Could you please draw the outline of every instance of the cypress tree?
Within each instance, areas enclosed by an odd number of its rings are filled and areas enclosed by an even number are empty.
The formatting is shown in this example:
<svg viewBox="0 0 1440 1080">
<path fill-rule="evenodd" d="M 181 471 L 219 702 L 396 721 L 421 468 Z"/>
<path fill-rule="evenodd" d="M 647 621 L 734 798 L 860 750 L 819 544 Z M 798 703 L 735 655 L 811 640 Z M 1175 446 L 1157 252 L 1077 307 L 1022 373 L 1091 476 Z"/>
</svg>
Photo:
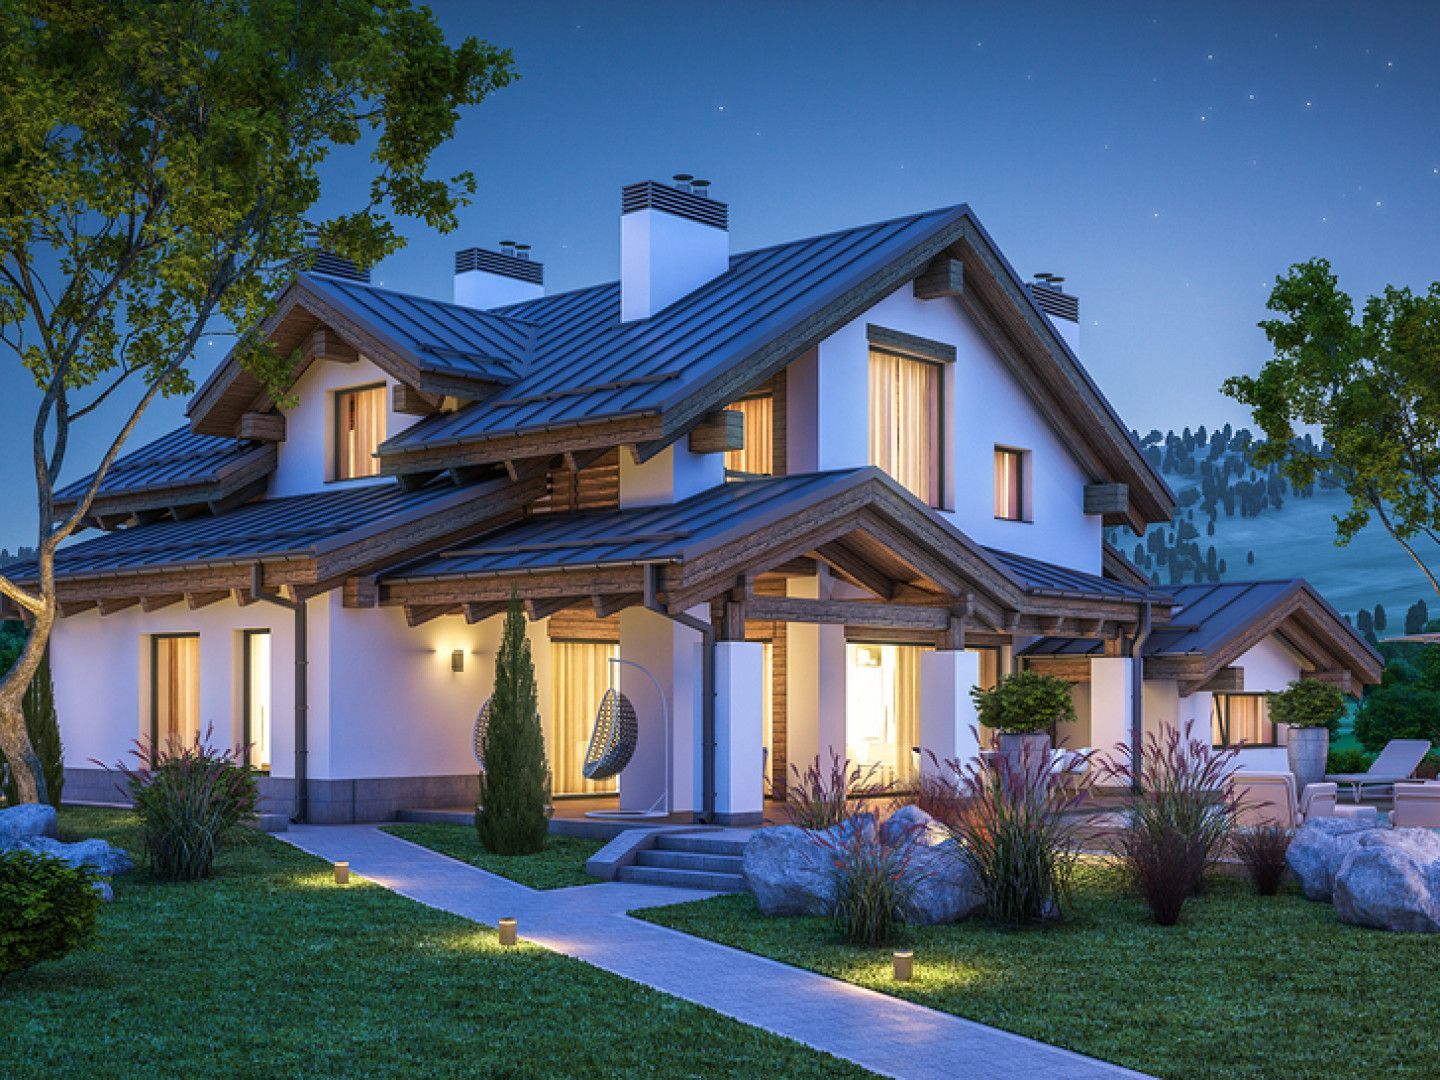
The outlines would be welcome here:
<svg viewBox="0 0 1440 1080">
<path fill-rule="evenodd" d="M 480 801 L 476 814 L 476 829 L 481 844 L 492 853 L 509 855 L 534 854 L 543 850 L 548 827 L 549 777 L 539 716 L 534 668 L 519 598 L 512 595 L 496 662 L 495 680 L 483 750 L 485 767 L 480 777 Z"/>
</svg>

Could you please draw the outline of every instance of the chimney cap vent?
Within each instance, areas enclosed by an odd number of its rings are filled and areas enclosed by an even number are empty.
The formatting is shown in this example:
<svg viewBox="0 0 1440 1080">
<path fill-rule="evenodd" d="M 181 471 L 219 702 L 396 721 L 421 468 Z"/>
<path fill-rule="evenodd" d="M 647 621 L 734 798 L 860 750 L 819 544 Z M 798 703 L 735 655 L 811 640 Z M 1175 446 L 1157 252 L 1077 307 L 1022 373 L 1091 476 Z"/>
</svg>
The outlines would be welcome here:
<svg viewBox="0 0 1440 1080">
<path fill-rule="evenodd" d="M 622 215 L 646 209 L 656 209 L 692 221 L 722 230 L 728 230 L 728 205 L 708 195 L 652 181 L 644 181 L 626 186 L 622 189 Z"/>
<path fill-rule="evenodd" d="M 1065 278 L 1052 274 L 1036 274 L 1037 280 L 1026 287 L 1038 307 L 1049 316 L 1079 323 L 1079 297 L 1066 293 L 1061 286 Z"/>
<path fill-rule="evenodd" d="M 337 279 L 366 284 L 370 284 L 370 274 L 368 270 L 362 269 L 352 261 L 322 248 L 316 248 L 309 268 L 311 272 Z"/>
<path fill-rule="evenodd" d="M 512 241 L 504 241 L 501 245 L 515 250 L 504 252 L 495 252 L 477 247 L 462 249 L 455 253 L 455 274 L 459 274 L 471 271 L 482 271 L 543 286 L 543 264 L 529 258 L 530 245 L 520 245 Z"/>
</svg>

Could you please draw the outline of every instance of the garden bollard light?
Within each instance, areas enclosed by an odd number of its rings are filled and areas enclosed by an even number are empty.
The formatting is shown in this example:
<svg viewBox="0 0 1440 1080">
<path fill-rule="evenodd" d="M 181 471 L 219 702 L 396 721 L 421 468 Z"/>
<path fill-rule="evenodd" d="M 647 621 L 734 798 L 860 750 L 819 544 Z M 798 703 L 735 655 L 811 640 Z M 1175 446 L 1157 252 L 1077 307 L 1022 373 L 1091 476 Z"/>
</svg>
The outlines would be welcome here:
<svg viewBox="0 0 1440 1080">
<path fill-rule="evenodd" d="M 503 946 L 514 946 L 517 942 L 517 921 L 514 917 L 501 918 L 498 923 L 499 943 Z"/>
<path fill-rule="evenodd" d="M 913 951 L 909 950 L 894 951 L 893 958 L 893 978 L 897 981 L 910 981 L 913 976 Z"/>
<path fill-rule="evenodd" d="M 334 879 L 336 884 L 345 885 L 349 883 L 349 861 L 337 861 L 334 865 Z"/>
</svg>

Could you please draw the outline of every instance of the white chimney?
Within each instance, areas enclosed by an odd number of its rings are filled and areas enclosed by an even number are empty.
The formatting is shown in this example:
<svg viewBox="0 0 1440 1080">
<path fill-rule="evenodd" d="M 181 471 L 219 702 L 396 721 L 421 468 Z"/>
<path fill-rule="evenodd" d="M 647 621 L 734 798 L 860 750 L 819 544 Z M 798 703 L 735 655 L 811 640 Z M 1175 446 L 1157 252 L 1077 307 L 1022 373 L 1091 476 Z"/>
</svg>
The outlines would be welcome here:
<svg viewBox="0 0 1440 1080">
<path fill-rule="evenodd" d="M 1077 356 L 1079 351 L 1079 302 L 1077 297 L 1063 290 L 1064 278 L 1050 273 L 1036 273 L 1034 282 L 1026 285 L 1034 301 L 1049 318 L 1054 327 Z"/>
<path fill-rule="evenodd" d="M 621 249 L 621 320 L 626 322 L 650 317 L 729 269 L 728 206 L 708 196 L 708 182 L 680 174 L 674 186 L 647 181 L 622 188 Z"/>
<path fill-rule="evenodd" d="M 544 295 L 543 264 L 529 260 L 529 245 L 503 241 L 501 253 L 478 248 L 468 248 L 456 252 L 453 299 L 456 304 L 477 309 L 489 309 L 539 298 Z"/>
</svg>

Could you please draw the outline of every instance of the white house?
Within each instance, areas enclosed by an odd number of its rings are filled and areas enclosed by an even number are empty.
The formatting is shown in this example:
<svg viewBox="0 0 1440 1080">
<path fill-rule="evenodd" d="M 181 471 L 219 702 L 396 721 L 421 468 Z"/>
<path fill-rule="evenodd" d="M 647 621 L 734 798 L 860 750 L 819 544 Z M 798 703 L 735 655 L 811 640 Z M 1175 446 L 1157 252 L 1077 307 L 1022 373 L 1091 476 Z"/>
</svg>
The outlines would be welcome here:
<svg viewBox="0 0 1440 1080">
<path fill-rule="evenodd" d="M 556 796 L 615 794 L 624 809 L 662 808 L 716 822 L 755 822 L 788 771 L 834 749 L 903 782 L 919 768 L 918 746 L 948 758 L 976 753 L 970 690 L 1026 663 L 1072 680 L 1081 718 L 1069 744 L 1106 747 L 1169 720 L 1203 737 L 1276 744 L 1261 692 L 1307 673 L 1354 690 L 1380 676 L 1376 656 L 1304 582 L 1155 588 L 1102 539 L 1102 527 L 1168 521 L 1174 499 L 1077 359 L 1078 301 L 1049 282 L 1022 282 L 969 209 L 960 205 L 732 256 L 726 204 L 685 186 L 641 182 L 622 192 L 620 281 L 546 297 L 541 266 L 515 250 L 458 252 L 453 303 L 380 289 L 333 261 L 289 286 L 264 331 L 297 356 L 291 408 L 282 408 L 230 357 L 190 401 L 188 426 L 118 461 L 88 516 L 100 533 L 62 552 L 53 664 L 71 797 L 113 798 L 113 780 L 90 763 L 120 759 L 135 740 L 189 739 L 212 727 L 216 742 L 248 745 L 272 803 L 307 821 L 383 820 L 404 807 L 462 805 L 476 796 L 472 724 L 489 690 L 503 607 L 514 592 L 526 605 Z M 587 782 L 581 769 L 600 697 L 618 683 L 639 715 L 638 747 L 618 781 Z"/>
</svg>

